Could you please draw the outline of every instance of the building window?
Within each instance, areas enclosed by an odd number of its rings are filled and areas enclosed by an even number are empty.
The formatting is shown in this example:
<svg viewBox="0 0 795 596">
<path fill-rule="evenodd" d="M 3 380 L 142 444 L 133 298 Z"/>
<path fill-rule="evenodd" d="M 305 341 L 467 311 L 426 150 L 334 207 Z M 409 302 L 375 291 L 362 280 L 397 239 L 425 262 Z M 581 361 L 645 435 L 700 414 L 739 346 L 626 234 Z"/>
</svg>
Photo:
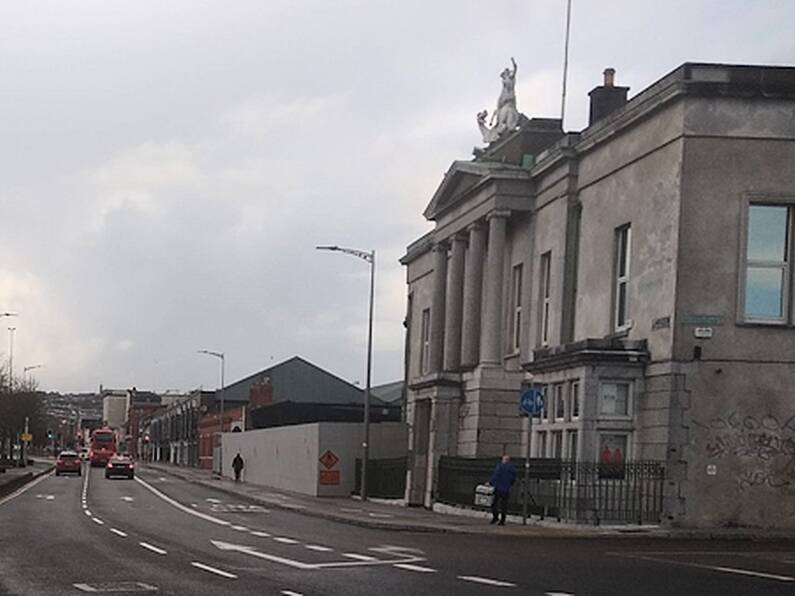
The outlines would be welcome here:
<svg viewBox="0 0 795 596">
<path fill-rule="evenodd" d="M 537 441 L 536 456 L 540 458 L 546 457 L 546 432 L 542 431 L 538 432 Z"/>
<path fill-rule="evenodd" d="M 790 232 L 791 208 L 785 206 L 750 204 L 748 212 L 748 224 L 747 229 L 744 310 L 744 320 L 759 322 L 782 323 L 786 322 L 789 303 Z"/>
<path fill-rule="evenodd" d="M 580 408 L 580 385 L 579 381 L 574 381 L 570 383 L 569 392 L 569 410 L 571 419 L 575 419 L 579 418 Z"/>
<path fill-rule="evenodd" d="M 552 433 L 552 437 L 553 457 L 556 459 L 562 459 L 563 455 L 563 431 L 556 431 Z"/>
<path fill-rule="evenodd" d="M 615 283 L 614 287 L 615 301 L 614 326 L 616 330 L 622 330 L 628 328 L 631 324 L 629 317 L 629 286 L 631 239 L 631 228 L 629 224 L 616 229 L 616 246 Z"/>
<path fill-rule="evenodd" d="M 567 458 L 573 461 L 576 461 L 578 457 L 578 435 L 577 431 L 569 431 L 568 436 L 568 449 Z"/>
<path fill-rule="evenodd" d="M 522 289 L 523 267 L 522 263 L 513 267 L 511 301 L 512 299 L 511 314 L 511 343 L 510 347 L 513 352 L 518 352 L 520 349 L 521 327 L 522 321 Z"/>
<path fill-rule="evenodd" d="M 627 454 L 628 438 L 628 434 L 608 434 L 604 433 L 599 435 L 599 464 L 623 464 L 626 460 Z"/>
<path fill-rule="evenodd" d="M 543 390 L 543 396 L 542 413 L 541 417 L 544 421 L 549 419 L 549 399 L 550 395 L 549 386 L 544 386 L 542 392 Z"/>
<path fill-rule="evenodd" d="M 630 383 L 624 382 L 606 382 L 601 384 L 600 389 L 600 414 L 611 416 L 629 416 Z"/>
<path fill-rule="evenodd" d="M 421 326 L 421 350 L 420 359 L 421 363 L 420 370 L 420 374 L 423 375 L 428 373 L 430 369 L 430 309 L 425 309 L 422 311 Z"/>
<path fill-rule="evenodd" d="M 555 420 L 564 420 L 565 418 L 564 384 L 559 384 L 554 386 L 554 416 Z"/>
<path fill-rule="evenodd" d="M 540 276 L 541 274 L 540 293 L 540 343 L 545 346 L 549 344 L 550 334 L 549 335 L 550 319 L 551 297 L 551 251 L 541 255 Z"/>
</svg>

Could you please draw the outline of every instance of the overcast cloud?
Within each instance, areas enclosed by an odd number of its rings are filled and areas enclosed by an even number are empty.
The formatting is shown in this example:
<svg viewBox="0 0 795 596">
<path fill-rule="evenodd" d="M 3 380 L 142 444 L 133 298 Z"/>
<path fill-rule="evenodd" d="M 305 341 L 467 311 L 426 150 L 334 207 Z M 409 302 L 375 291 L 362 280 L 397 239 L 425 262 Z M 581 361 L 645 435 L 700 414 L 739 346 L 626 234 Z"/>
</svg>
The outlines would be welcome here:
<svg viewBox="0 0 795 596">
<path fill-rule="evenodd" d="M 406 275 L 397 261 L 407 244 L 431 228 L 420 215 L 452 159 L 467 159 L 479 139 L 474 114 L 494 106 L 499 90 L 499 73 L 514 55 L 518 63 L 518 108 L 529 116 L 556 117 L 559 110 L 565 0 L 368 2 L 362 1 L 65 1 L 0 3 L 0 310 L 19 311 L 20 317 L 1 321 L 16 326 L 15 367 L 44 363 L 36 373 L 42 388 L 67 391 L 94 390 L 99 386 L 163 389 L 215 388 L 218 363 L 195 353 L 200 347 L 226 351 L 228 383 L 296 353 L 351 381 L 363 381 L 368 272 L 365 263 L 339 254 L 315 252 L 315 244 L 337 244 L 378 251 L 374 382 L 401 378 Z M 791 1 L 574 1 L 567 130 L 582 129 L 587 115 L 586 92 L 599 83 L 605 66 L 617 68 L 617 82 L 637 92 L 686 60 L 795 64 L 795 39 L 791 32 L 795 6 Z"/>
</svg>

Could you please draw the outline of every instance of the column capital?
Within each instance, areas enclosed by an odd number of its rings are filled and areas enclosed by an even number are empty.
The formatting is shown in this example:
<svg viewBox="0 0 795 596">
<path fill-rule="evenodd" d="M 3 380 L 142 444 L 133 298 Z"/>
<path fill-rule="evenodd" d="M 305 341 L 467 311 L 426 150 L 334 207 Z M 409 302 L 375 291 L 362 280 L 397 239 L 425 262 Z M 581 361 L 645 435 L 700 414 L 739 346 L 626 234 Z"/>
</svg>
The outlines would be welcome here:
<svg viewBox="0 0 795 596">
<path fill-rule="evenodd" d="M 462 231 L 458 232 L 452 236 L 449 240 L 452 245 L 452 243 L 461 242 L 467 242 L 468 240 L 468 235 L 466 232 Z"/>
<path fill-rule="evenodd" d="M 466 226 L 466 232 L 470 232 L 483 229 L 485 227 L 485 223 L 481 220 L 478 220 Z"/>
<path fill-rule="evenodd" d="M 432 251 L 437 252 L 446 252 L 449 248 L 449 243 L 448 239 L 445 239 L 434 242 L 432 249 Z"/>
<path fill-rule="evenodd" d="M 508 209 L 495 209 L 490 212 L 486 217 L 487 221 L 489 221 L 493 218 L 507 218 L 511 215 L 511 211 Z"/>
</svg>

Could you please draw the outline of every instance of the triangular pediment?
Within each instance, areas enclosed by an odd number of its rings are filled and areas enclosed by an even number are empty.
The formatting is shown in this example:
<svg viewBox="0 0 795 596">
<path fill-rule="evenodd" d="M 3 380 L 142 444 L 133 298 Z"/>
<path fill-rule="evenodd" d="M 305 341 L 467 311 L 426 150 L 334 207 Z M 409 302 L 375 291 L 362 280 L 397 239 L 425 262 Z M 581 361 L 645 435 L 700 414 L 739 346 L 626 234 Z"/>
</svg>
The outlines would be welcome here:
<svg viewBox="0 0 795 596">
<path fill-rule="evenodd" d="M 510 171 L 522 171 L 519 167 L 493 162 L 455 161 L 448 170 L 423 214 L 429 220 L 434 220 L 440 214 L 463 199 L 470 191 L 490 177 Z"/>
<path fill-rule="evenodd" d="M 455 161 L 448 170 L 424 212 L 424 216 L 428 219 L 433 219 L 439 213 L 481 182 L 490 173 L 490 169 L 486 164 L 474 162 Z"/>
</svg>

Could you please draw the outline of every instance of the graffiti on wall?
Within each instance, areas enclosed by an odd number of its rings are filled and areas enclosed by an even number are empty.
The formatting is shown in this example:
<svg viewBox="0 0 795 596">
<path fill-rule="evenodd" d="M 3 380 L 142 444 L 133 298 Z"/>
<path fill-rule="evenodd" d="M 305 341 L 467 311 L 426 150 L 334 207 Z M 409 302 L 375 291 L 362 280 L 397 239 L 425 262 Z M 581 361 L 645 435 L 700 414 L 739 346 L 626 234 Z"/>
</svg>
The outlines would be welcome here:
<svg viewBox="0 0 795 596">
<path fill-rule="evenodd" d="M 705 447 L 707 457 L 714 460 L 730 457 L 738 458 L 745 464 L 744 469 L 737 478 L 738 485 L 742 491 L 758 487 L 766 487 L 776 489 L 791 487 L 795 488 L 795 416 L 781 417 L 773 414 L 757 415 L 748 415 L 734 411 L 725 416 L 714 418 L 706 424 L 698 424 L 708 432 Z"/>
</svg>

